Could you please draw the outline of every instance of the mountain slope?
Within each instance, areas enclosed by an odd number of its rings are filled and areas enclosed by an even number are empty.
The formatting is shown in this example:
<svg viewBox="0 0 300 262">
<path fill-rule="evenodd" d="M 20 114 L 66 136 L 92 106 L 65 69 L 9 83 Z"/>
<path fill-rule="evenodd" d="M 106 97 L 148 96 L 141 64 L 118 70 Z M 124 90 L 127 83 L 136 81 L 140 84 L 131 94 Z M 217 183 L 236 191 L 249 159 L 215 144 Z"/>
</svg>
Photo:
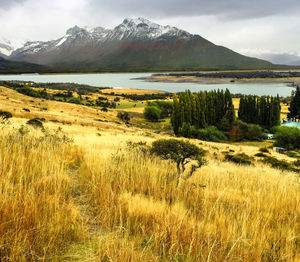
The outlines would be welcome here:
<svg viewBox="0 0 300 262">
<path fill-rule="evenodd" d="M 49 72 L 52 70 L 51 69 L 45 66 L 34 64 L 29 63 L 25 62 L 20 62 L 10 61 L 1 57 L 0 58 L 0 73 L 4 74 L 7 73 L 38 73 Z"/>
<path fill-rule="evenodd" d="M 272 64 L 266 61 L 244 56 L 222 46 L 217 46 L 198 35 L 193 35 L 185 31 L 175 27 L 158 25 L 142 18 L 136 19 L 125 19 L 123 23 L 111 30 L 98 27 L 93 29 L 83 28 L 76 26 L 68 30 L 65 36 L 56 40 L 45 42 L 27 42 L 23 47 L 16 50 L 11 54 L 10 60 L 23 61 L 40 64 L 50 65 L 58 71 L 72 72 L 81 71 L 137 71 L 170 70 L 189 70 L 212 69 L 248 69 L 271 68 Z"/>
</svg>

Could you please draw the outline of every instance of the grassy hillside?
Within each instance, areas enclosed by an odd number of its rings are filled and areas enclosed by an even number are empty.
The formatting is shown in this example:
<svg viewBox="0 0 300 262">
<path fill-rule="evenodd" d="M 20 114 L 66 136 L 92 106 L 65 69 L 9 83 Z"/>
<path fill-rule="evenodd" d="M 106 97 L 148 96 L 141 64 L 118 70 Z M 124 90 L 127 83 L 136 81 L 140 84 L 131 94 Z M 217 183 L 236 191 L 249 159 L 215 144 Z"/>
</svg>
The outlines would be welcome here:
<svg viewBox="0 0 300 262">
<path fill-rule="evenodd" d="M 259 147 L 236 144 L 224 144 L 190 140 L 194 144 L 206 150 L 208 163 L 196 171 L 189 180 L 178 179 L 175 163 L 151 155 L 140 142 L 149 145 L 158 138 L 171 138 L 166 134 L 155 134 L 153 130 L 119 123 L 116 116 L 118 108 L 105 113 L 90 107 L 24 96 L 10 89 L 0 87 L 0 110 L 10 111 L 14 117 L 0 123 L 0 197 L 1 201 L 0 218 L 0 261 L 187 261 L 300 261 L 300 193 L 299 174 L 274 169 L 262 163 L 254 155 L 259 152 Z M 254 157 L 253 165 L 244 166 L 225 161 L 223 151 L 242 152 Z M 26 121 L 34 117 L 45 118 L 44 130 L 26 125 Z M 268 150 L 271 156 L 291 162 L 292 158 Z M 30 112 L 22 110 L 26 107 Z"/>
<path fill-rule="evenodd" d="M 45 66 L 29 63 L 24 62 L 20 62 L 10 61 L 0 57 L 0 74 L 17 73 L 40 73 L 51 72 L 53 71 L 49 68 Z"/>
</svg>

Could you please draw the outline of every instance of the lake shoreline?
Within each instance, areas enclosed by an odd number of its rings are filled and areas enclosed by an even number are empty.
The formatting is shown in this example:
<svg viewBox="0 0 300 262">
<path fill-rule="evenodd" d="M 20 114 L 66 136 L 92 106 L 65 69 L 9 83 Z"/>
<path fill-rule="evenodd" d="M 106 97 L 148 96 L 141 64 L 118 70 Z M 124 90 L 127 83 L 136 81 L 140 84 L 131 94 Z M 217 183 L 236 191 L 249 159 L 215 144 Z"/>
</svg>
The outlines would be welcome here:
<svg viewBox="0 0 300 262">
<path fill-rule="evenodd" d="M 153 76 L 153 75 L 149 77 L 145 77 L 135 78 L 132 80 L 140 80 L 148 82 L 174 83 L 187 83 L 208 84 L 206 85 L 215 84 L 227 84 L 240 83 L 238 84 L 247 83 L 258 83 L 256 84 L 265 83 L 281 83 L 286 84 L 290 86 L 295 87 L 296 85 L 300 85 L 300 77 L 291 79 L 292 78 L 262 78 L 244 79 L 222 78 L 202 78 L 191 76 L 179 76 L 181 77 L 175 76 Z"/>
</svg>

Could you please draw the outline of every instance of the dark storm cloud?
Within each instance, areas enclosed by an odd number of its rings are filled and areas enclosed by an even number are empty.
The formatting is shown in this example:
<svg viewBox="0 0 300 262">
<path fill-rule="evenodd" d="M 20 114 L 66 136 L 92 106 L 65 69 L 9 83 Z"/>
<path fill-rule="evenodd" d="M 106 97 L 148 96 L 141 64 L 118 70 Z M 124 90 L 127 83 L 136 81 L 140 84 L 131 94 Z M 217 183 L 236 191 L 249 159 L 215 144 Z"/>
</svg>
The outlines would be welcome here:
<svg viewBox="0 0 300 262">
<path fill-rule="evenodd" d="M 110 1 L 89 0 L 90 6 L 93 10 L 101 9 L 120 14 L 122 16 L 142 16 L 163 18 L 166 17 L 189 16 L 213 15 L 229 19 L 258 18 L 273 15 L 289 13 L 295 13 L 300 10 L 300 0 L 153 0 L 149 1 L 133 0 L 117 0 L 109 2 Z"/>
</svg>

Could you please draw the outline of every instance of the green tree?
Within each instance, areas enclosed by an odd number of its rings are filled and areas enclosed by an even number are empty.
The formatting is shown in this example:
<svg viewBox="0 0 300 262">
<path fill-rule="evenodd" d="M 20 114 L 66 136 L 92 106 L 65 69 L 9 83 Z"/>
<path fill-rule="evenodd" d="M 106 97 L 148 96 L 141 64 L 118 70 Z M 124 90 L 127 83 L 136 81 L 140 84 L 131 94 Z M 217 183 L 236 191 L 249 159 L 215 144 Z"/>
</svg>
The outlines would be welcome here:
<svg viewBox="0 0 300 262">
<path fill-rule="evenodd" d="M 253 124 L 248 124 L 247 127 L 246 136 L 245 134 L 246 139 L 251 140 L 257 140 L 261 137 L 263 132 L 262 133 L 262 129 L 259 125 Z"/>
<path fill-rule="evenodd" d="M 171 119 L 171 124 L 172 124 L 175 135 L 178 135 L 180 126 L 181 126 L 181 116 L 180 107 L 177 95 L 175 93 L 173 96 L 173 109 Z"/>
<path fill-rule="evenodd" d="M 145 119 L 146 119 L 152 122 L 157 122 L 160 118 L 162 110 L 155 106 L 146 106 L 144 110 L 144 115 Z"/>
<path fill-rule="evenodd" d="M 300 129 L 296 127 L 285 127 L 281 126 L 283 127 L 277 127 L 274 137 L 275 141 L 274 145 L 277 146 L 286 148 L 290 150 L 295 149 L 300 149 Z"/>
<path fill-rule="evenodd" d="M 297 87 L 296 90 L 295 94 L 290 104 L 288 118 L 290 118 L 296 121 L 300 119 L 300 87 Z"/>
<path fill-rule="evenodd" d="M 180 176 L 184 173 L 187 164 L 194 160 L 197 162 L 197 165 L 192 165 L 192 169 L 186 178 L 190 177 L 196 169 L 201 167 L 205 162 L 203 158 L 204 154 L 204 150 L 201 149 L 195 145 L 190 143 L 179 140 L 173 139 L 161 139 L 153 142 L 151 152 L 159 156 L 164 159 L 168 159 L 172 160 L 176 163 L 178 176 Z"/>
</svg>

